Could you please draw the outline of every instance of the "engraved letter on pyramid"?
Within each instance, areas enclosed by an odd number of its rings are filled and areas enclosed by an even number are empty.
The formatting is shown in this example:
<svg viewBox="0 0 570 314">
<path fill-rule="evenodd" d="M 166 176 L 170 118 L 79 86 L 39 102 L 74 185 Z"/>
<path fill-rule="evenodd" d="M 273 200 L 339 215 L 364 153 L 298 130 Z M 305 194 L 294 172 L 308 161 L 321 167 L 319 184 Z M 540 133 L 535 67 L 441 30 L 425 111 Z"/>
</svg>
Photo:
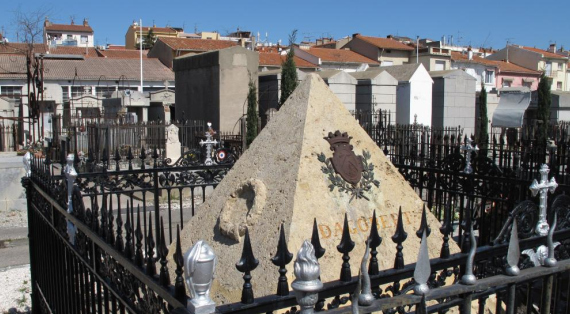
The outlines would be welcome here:
<svg viewBox="0 0 570 314">
<path fill-rule="evenodd" d="M 341 134 L 341 132 L 337 130 L 334 134 L 330 131 L 329 136 L 324 138 L 330 143 L 332 152 L 333 150 L 332 164 L 336 172 L 346 181 L 354 185 L 360 182 L 363 170 L 362 160 L 362 156 L 356 156 L 352 149 L 354 147 L 349 143 L 352 138 L 348 136 L 346 132 Z"/>
</svg>

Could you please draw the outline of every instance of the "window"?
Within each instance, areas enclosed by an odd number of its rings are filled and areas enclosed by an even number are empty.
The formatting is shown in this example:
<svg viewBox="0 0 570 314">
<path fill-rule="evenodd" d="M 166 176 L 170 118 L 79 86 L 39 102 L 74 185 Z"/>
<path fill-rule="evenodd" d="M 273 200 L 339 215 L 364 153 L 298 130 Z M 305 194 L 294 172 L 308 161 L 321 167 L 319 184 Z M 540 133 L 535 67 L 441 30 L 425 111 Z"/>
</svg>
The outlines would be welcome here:
<svg viewBox="0 0 570 314">
<path fill-rule="evenodd" d="M 87 44 L 88 42 L 88 36 L 82 35 L 81 38 L 81 43 L 83 44 Z"/>
<path fill-rule="evenodd" d="M 22 87 L 20 86 L 1 86 L 0 89 L 0 95 L 3 96 L 14 99 L 20 99 L 22 92 Z"/>
<path fill-rule="evenodd" d="M 445 61 L 441 60 L 436 60 L 435 62 L 435 66 L 434 70 L 437 71 L 441 71 L 445 70 Z"/>
<path fill-rule="evenodd" d="M 67 36 L 67 40 L 72 40 L 73 38 L 73 36 L 68 34 Z"/>
<path fill-rule="evenodd" d="M 532 82 L 523 81 L 522 85 L 525 87 L 532 88 Z"/>
<path fill-rule="evenodd" d="M 484 83 L 487 84 L 492 84 L 494 81 L 494 71 L 490 70 L 486 70 L 485 73 L 485 78 Z"/>
<path fill-rule="evenodd" d="M 562 90 L 562 82 L 557 82 L 557 90 Z"/>
<path fill-rule="evenodd" d="M 62 102 L 65 103 L 69 103 L 69 90 L 70 86 L 62 86 Z"/>
<path fill-rule="evenodd" d="M 96 88 L 96 93 L 97 97 L 102 98 L 107 98 L 111 96 L 112 92 L 113 92 L 116 90 L 115 86 L 99 86 L 97 87 Z"/>
<path fill-rule="evenodd" d="M 502 82 L 502 87 L 511 87 L 512 80 L 511 82 L 511 80 L 507 80 L 503 79 Z"/>
<path fill-rule="evenodd" d="M 545 70 L 545 75 L 549 77 L 551 76 L 552 68 L 552 62 L 548 61 L 547 63 L 546 61 Z"/>
<path fill-rule="evenodd" d="M 563 71 L 563 63 L 558 63 L 558 71 Z"/>
<path fill-rule="evenodd" d="M 76 98 L 80 97 L 84 95 L 91 95 L 92 87 L 90 86 L 72 86 L 71 89 L 71 98 Z"/>
<path fill-rule="evenodd" d="M 389 61 L 382 61 L 381 64 L 383 66 L 391 66 L 393 65 L 393 61 L 387 60 Z"/>
</svg>

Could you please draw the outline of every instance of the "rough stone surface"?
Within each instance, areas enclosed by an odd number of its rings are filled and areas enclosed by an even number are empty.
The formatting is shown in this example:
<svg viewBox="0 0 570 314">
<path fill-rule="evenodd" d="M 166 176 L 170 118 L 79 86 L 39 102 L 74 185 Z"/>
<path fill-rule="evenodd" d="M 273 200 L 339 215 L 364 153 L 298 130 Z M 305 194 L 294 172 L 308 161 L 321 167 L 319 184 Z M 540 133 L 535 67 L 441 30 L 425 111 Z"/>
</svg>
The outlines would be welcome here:
<svg viewBox="0 0 570 314">
<path fill-rule="evenodd" d="M 326 282 L 339 279 L 342 258 L 336 247 L 340 243 L 344 216 L 348 215 L 350 234 L 356 245 L 351 254 L 352 276 L 358 275 L 359 262 L 364 253 L 366 239 L 369 233 L 373 209 L 377 212 L 379 231 L 383 241 L 378 249 L 381 269 L 392 269 L 397 246 L 390 239 L 394 233 L 398 208 L 402 206 L 404 223 L 408 238 L 404 243 L 404 262 L 409 263 L 416 261 L 420 241 L 414 233 L 420 226 L 422 201 L 337 98 L 317 75 L 309 75 L 275 115 L 193 218 L 186 224 L 182 234 L 182 249 L 186 250 L 199 240 L 205 240 L 219 256 L 211 296 L 218 304 L 240 301 L 243 280 L 235 265 L 242 255 L 242 225 L 249 228 L 254 254 L 260 264 L 252 273 L 252 281 L 255 297 L 274 294 L 277 287 L 278 269 L 269 259 L 276 254 L 280 224 L 284 224 L 289 251 L 297 252 L 303 241 L 311 238 L 313 219 L 317 219 L 322 246 L 327 250 L 320 260 L 322 281 Z M 332 157 L 329 142 L 323 138 L 336 130 L 349 133 L 356 155 L 363 155 L 364 150 L 370 153 L 375 179 L 380 180 L 380 188 L 374 187 L 364 194 L 369 200 L 361 198 L 350 201 L 352 195 L 328 188 L 332 181 L 322 172 L 323 163 L 316 157 L 323 152 L 327 158 Z M 428 239 L 430 257 L 439 257 L 442 240 L 437 219 L 428 213 L 428 222 L 433 232 Z M 289 284 L 293 281 L 293 263 L 287 265 Z M 225 235 L 223 229 L 233 223 L 235 232 Z M 174 274 L 175 265 L 170 255 L 170 273 Z M 455 244 L 450 243 L 452 252 L 459 252 Z M 169 252 L 174 252 L 174 243 Z M 232 211 L 232 201 L 236 205 Z"/>
</svg>

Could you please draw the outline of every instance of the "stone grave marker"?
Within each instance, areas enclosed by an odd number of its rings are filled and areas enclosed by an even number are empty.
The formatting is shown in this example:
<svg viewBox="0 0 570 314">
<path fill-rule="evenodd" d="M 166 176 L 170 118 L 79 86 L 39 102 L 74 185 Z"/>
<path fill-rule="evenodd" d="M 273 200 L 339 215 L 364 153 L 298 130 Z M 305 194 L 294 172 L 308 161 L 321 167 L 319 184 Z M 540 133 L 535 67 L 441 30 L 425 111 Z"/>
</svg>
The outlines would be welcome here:
<svg viewBox="0 0 570 314">
<path fill-rule="evenodd" d="M 171 161 L 171 163 L 175 163 L 179 159 L 181 155 L 181 144 L 179 140 L 179 129 L 175 124 L 170 124 L 165 130 L 166 142 L 165 146 L 166 158 L 169 158 Z"/>
<path fill-rule="evenodd" d="M 297 252 L 305 239 L 311 239 L 313 221 L 316 217 L 322 246 L 327 250 L 320 260 L 322 282 L 326 282 L 339 279 L 343 261 L 337 247 L 341 240 L 345 214 L 347 214 L 350 236 L 356 245 L 350 254 L 352 275 L 356 277 L 371 226 L 373 211 L 377 212 L 379 233 L 383 240 L 378 250 L 380 270 L 394 267 L 396 245 L 391 239 L 395 232 L 398 210 L 402 207 L 404 227 L 408 235 L 403 251 L 406 264 L 416 261 L 421 240 L 414 236 L 420 225 L 423 202 L 359 124 L 318 75 L 308 75 L 260 134 L 206 201 L 184 227 L 182 234 L 182 249 L 188 249 L 199 240 L 205 240 L 219 256 L 211 296 L 217 302 L 240 302 L 243 283 L 242 274 L 237 271 L 235 265 L 241 257 L 245 229 L 248 228 L 254 254 L 260 264 L 252 273 L 255 298 L 276 293 L 280 269 L 269 260 L 276 254 L 281 222 L 283 223 L 289 252 Z M 427 219 L 432 231 L 428 241 L 430 258 L 439 257 L 443 237 L 439 230 L 440 224 L 433 215 L 428 213 Z M 293 262 L 286 266 L 289 286 L 293 281 Z M 170 275 L 174 274 L 175 265 L 172 260 L 174 242 L 170 252 Z M 450 242 L 451 253 L 459 252 L 458 246 Z"/>
</svg>

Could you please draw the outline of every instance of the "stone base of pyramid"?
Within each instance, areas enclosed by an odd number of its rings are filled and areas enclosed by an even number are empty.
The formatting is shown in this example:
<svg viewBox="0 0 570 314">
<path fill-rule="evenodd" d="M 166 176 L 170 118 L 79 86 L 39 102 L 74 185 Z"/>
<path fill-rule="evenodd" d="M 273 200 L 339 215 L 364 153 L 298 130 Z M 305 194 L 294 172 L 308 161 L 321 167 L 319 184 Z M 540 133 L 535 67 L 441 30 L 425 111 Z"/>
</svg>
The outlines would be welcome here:
<svg viewBox="0 0 570 314">
<path fill-rule="evenodd" d="M 380 269 L 393 268 L 397 245 L 390 240 L 395 231 L 398 209 L 402 207 L 404 227 L 409 237 L 403 244 L 405 263 L 416 261 L 420 242 L 415 233 L 420 224 L 423 202 L 319 76 L 308 75 L 219 185 L 184 228 L 181 241 L 183 250 L 187 250 L 198 240 L 205 240 L 217 254 L 218 260 L 211 296 L 218 303 L 239 302 L 243 284 L 242 274 L 237 271 L 235 265 L 241 257 L 244 231 L 248 228 L 255 257 L 259 260 L 259 266 L 251 273 L 255 297 L 275 294 L 279 275 L 278 268 L 269 259 L 276 254 L 280 225 L 284 226 L 289 251 L 296 254 L 303 241 L 311 238 L 313 219 L 317 220 L 321 243 L 326 252 L 320 260 L 322 282 L 326 282 L 339 279 L 343 256 L 336 248 L 340 242 L 345 214 L 347 214 L 350 234 L 356 246 L 350 254 L 352 274 L 357 276 L 359 264 L 365 249 L 365 241 L 370 231 L 373 211 L 376 210 L 379 233 L 383 240 L 378 250 Z M 331 144 L 324 138 L 338 130 L 349 134 L 353 152 L 358 156 L 371 155 L 366 161 L 369 168 L 363 174 L 380 182 L 379 187 L 373 185 L 359 197 L 354 197 L 353 191 L 341 191 L 342 179 L 335 181 L 326 173 L 327 165 L 318 159 L 321 154 L 327 159 L 332 157 Z M 428 240 L 430 257 L 439 257 L 443 237 L 439 231 L 440 223 L 429 213 L 428 222 L 432 231 Z M 293 280 L 293 261 L 286 267 L 290 285 Z M 170 255 L 170 274 L 174 274 L 175 265 Z M 450 243 L 452 253 L 460 251 L 454 243 Z"/>
</svg>

